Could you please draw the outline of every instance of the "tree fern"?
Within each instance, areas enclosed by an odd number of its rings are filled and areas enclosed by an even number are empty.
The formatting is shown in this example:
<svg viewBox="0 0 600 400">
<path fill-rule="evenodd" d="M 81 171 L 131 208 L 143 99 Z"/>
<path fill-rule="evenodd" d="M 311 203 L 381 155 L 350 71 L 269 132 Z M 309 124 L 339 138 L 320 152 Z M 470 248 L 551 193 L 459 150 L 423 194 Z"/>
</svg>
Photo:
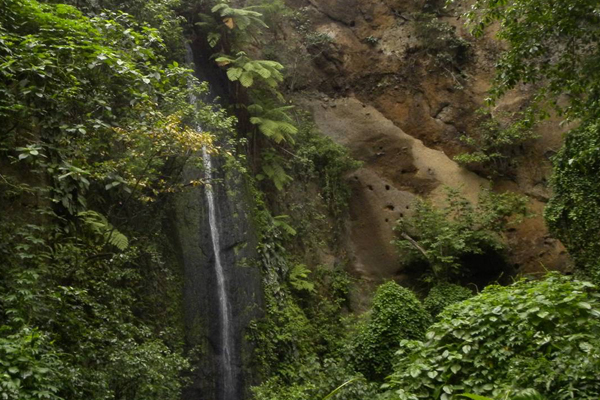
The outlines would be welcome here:
<svg viewBox="0 0 600 400">
<path fill-rule="evenodd" d="M 244 72 L 240 75 L 239 80 L 240 84 L 245 87 L 249 87 L 253 85 L 254 81 L 254 78 L 252 73 L 246 72 Z"/>
<path fill-rule="evenodd" d="M 272 88 L 277 87 L 279 83 L 283 81 L 283 75 L 281 71 L 284 68 L 283 65 L 277 62 L 268 60 L 253 60 L 244 52 L 242 51 L 237 53 L 235 57 L 224 55 L 219 56 L 214 60 L 221 66 L 229 66 L 227 73 L 229 81 L 238 81 L 246 88 L 253 86 L 255 80 L 263 82 Z"/>
<path fill-rule="evenodd" d="M 267 149 L 262 152 L 262 173 L 257 175 L 257 180 L 262 180 L 266 178 L 270 179 L 278 190 L 282 190 L 292 179 L 286 172 L 283 166 L 285 165 L 285 160 L 280 155 L 276 153 L 274 149 Z"/>
<path fill-rule="evenodd" d="M 294 135 L 299 131 L 292 123 L 293 121 L 287 112 L 293 108 L 293 106 L 286 106 L 269 109 L 258 104 L 254 104 L 248 107 L 248 110 L 252 116 L 250 119 L 251 124 L 257 125 L 260 132 L 277 143 L 285 142 L 294 143 Z"/>
<path fill-rule="evenodd" d="M 225 24 L 225 20 L 231 19 L 233 23 L 230 29 L 238 28 L 243 31 L 253 24 L 256 24 L 267 29 L 268 27 L 262 19 L 262 14 L 252 10 L 257 7 L 247 7 L 239 9 L 233 8 L 226 3 L 221 3 L 214 6 L 211 10 L 214 13 L 219 14 Z"/>
<path fill-rule="evenodd" d="M 265 162 L 262 167 L 263 177 L 265 176 L 270 179 L 278 190 L 283 190 L 286 184 L 293 180 L 286 172 L 284 168 L 282 167 L 281 163 L 269 163 Z M 260 179 L 260 175 L 258 178 Z"/>
</svg>

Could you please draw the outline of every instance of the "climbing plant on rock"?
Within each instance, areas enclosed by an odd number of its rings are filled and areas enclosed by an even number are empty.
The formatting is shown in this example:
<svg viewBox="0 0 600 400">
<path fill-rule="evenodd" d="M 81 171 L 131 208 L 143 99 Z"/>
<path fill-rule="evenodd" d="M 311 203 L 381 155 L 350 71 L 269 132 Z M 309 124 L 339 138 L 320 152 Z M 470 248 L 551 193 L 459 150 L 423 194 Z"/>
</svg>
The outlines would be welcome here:
<svg viewBox="0 0 600 400">
<path fill-rule="evenodd" d="M 354 341 L 350 346 L 351 358 L 354 368 L 370 380 L 380 381 L 392 371 L 394 354 L 398 349 L 400 341 L 404 339 L 422 339 L 427 328 L 431 322 L 431 318 L 422 305 L 411 290 L 402 287 L 391 281 L 378 287 L 374 298 L 371 312 L 359 327 Z"/>
</svg>

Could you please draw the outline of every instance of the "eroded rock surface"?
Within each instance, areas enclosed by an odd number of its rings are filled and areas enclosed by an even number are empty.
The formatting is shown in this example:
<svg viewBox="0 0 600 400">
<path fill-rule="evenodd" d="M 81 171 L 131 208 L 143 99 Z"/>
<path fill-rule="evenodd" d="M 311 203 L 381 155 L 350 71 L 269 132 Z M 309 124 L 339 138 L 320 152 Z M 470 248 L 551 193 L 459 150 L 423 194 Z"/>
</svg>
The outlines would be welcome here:
<svg viewBox="0 0 600 400">
<path fill-rule="evenodd" d="M 495 58 L 502 46 L 492 35 L 478 39 L 468 36 L 458 9 L 443 9 L 441 1 L 398 2 L 382 0 L 354 0 L 350 3 L 331 0 L 289 0 L 289 4 L 307 16 L 311 24 L 309 31 L 327 35 L 330 40 L 320 44 L 294 47 L 294 61 L 301 55 L 302 63 L 286 62 L 286 53 L 280 53 L 284 64 L 298 66 L 292 71 L 294 91 L 304 90 L 301 103 L 313 110 L 316 123 L 324 133 L 350 149 L 354 157 L 365 162 L 364 167 L 353 175 L 349 247 L 354 268 L 363 276 L 373 280 L 391 277 L 402 278 L 403 274 L 398 257 L 389 243 L 395 236 L 391 230 L 400 212 L 418 196 L 440 201 L 444 186 L 459 188 L 468 199 L 476 201 L 481 186 L 489 186 L 487 171 L 475 169 L 471 172 L 454 163 L 453 157 L 467 150 L 459 138 L 478 129 L 476 110 L 483 105 L 493 78 Z M 551 119 L 537 129 L 540 138 L 515 150 L 514 157 L 519 157 L 519 166 L 511 175 L 494 178 L 493 190 L 510 190 L 530 197 L 533 215 L 506 235 L 511 249 L 508 263 L 519 273 L 541 273 L 547 269 L 566 269 L 570 262 L 561 243 L 550 236 L 543 220 L 543 208 L 550 195 L 548 180 L 551 169 L 549 158 L 561 146 L 564 129 Z M 437 23 L 453 27 L 455 35 L 468 43 L 467 52 L 445 64 L 437 58 L 439 51 L 418 29 L 423 13 L 435 14 Z M 491 112 L 499 113 L 520 111 L 529 103 L 531 88 L 522 87 L 504 97 Z M 302 35 L 289 28 L 287 43 L 302 42 Z"/>
<path fill-rule="evenodd" d="M 403 278 L 403 272 L 395 249 L 391 242 L 394 238 L 393 227 L 399 218 L 410 215 L 412 207 L 418 195 L 436 202 L 444 200 L 446 187 L 458 188 L 466 198 L 476 202 L 481 188 L 490 186 L 486 180 L 462 168 L 441 151 L 427 147 L 419 140 L 407 134 L 375 109 L 353 98 L 326 99 L 320 94 L 303 100 L 312 108 L 315 121 L 321 132 L 349 149 L 353 157 L 363 162 L 363 167 L 348 176 L 354 192 L 350 204 L 349 237 L 353 268 L 368 279 Z"/>
</svg>

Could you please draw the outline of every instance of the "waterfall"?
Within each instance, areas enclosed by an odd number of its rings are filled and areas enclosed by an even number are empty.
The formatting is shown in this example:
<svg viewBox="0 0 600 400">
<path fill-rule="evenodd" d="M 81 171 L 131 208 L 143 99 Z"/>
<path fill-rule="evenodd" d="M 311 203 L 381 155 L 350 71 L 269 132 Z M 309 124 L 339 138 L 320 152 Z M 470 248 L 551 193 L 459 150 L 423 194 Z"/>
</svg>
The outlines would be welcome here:
<svg viewBox="0 0 600 400">
<path fill-rule="evenodd" d="M 220 386 L 221 390 L 219 396 L 221 400 L 236 400 L 236 384 L 234 374 L 233 353 L 234 355 L 234 344 L 231 320 L 231 310 L 227 287 L 227 281 L 221 259 L 220 234 L 219 230 L 216 210 L 214 189 L 212 185 L 213 180 L 212 171 L 212 156 L 204 146 L 202 152 L 203 163 L 205 171 L 205 193 L 208 210 L 208 219 L 210 230 L 214 260 L 214 268 L 217 284 L 217 291 L 219 306 L 220 328 L 220 370 L 221 374 Z M 186 61 L 193 64 L 193 54 L 190 46 L 186 43 Z M 197 99 L 192 94 L 190 97 L 190 103 L 194 104 Z M 198 132 L 202 132 L 202 126 L 196 126 Z"/>
<path fill-rule="evenodd" d="M 202 151 L 205 170 L 205 177 L 207 185 L 205 191 L 208 207 L 208 212 L 210 229 L 214 255 L 214 264 L 217 280 L 217 286 L 220 308 L 222 357 L 221 364 L 222 370 L 223 400 L 234 400 L 235 383 L 233 377 L 233 368 L 232 357 L 233 345 L 231 327 L 231 315 L 224 271 L 221 263 L 220 236 L 217 224 L 213 188 L 211 187 L 212 177 L 212 161 L 210 153 L 203 147 Z"/>
</svg>

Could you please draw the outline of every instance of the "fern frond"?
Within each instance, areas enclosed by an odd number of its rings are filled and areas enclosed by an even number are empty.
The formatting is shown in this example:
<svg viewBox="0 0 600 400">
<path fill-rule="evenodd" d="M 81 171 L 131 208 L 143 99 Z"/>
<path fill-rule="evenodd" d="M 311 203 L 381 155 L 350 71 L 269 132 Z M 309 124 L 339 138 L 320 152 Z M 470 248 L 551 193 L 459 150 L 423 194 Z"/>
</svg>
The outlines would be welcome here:
<svg viewBox="0 0 600 400">
<path fill-rule="evenodd" d="M 249 113 L 256 115 L 259 115 L 263 113 L 264 112 L 264 108 L 261 105 L 257 104 L 251 104 L 251 105 L 247 107 Z"/>
<path fill-rule="evenodd" d="M 292 287 L 297 290 L 305 290 L 311 292 L 315 291 L 315 287 L 314 283 L 309 281 L 308 277 L 311 272 L 304 264 L 296 264 L 290 272 L 289 276 L 289 280 Z"/>
<path fill-rule="evenodd" d="M 115 229 L 114 228 L 107 239 L 108 243 L 116 247 L 120 250 L 122 251 L 126 249 L 129 245 L 129 241 L 127 237 L 123 234 Z"/>
<path fill-rule="evenodd" d="M 240 77 L 239 80 L 240 84 L 245 87 L 247 88 L 251 86 L 254 82 L 254 79 L 251 73 L 249 72 L 243 72 Z"/>
<path fill-rule="evenodd" d="M 234 67 L 227 69 L 227 75 L 230 81 L 234 81 L 238 80 L 241 76 L 243 72 L 244 71 L 240 68 Z"/>
<path fill-rule="evenodd" d="M 128 238 L 109 223 L 105 216 L 93 210 L 88 210 L 77 213 L 77 215 L 88 229 L 94 234 L 100 237 L 104 242 L 114 246 L 121 251 L 125 250 L 129 246 L 129 242 Z"/>
</svg>

